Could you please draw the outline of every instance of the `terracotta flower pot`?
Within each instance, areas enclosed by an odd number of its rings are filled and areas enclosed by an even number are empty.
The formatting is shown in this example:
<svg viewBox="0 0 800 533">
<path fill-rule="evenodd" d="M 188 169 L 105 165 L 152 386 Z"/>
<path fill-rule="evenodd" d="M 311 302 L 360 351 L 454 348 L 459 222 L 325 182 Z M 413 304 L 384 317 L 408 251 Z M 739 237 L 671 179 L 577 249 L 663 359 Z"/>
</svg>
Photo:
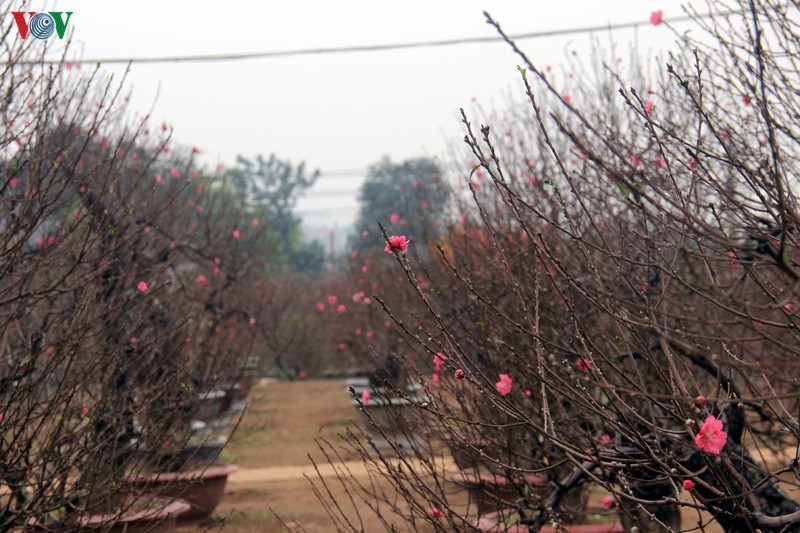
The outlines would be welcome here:
<svg viewBox="0 0 800 533">
<path fill-rule="evenodd" d="M 187 502 L 178 499 L 143 495 L 136 498 L 135 502 L 127 502 L 130 508 L 123 513 L 95 514 L 86 514 L 78 518 L 76 523 L 46 525 L 35 518 L 31 518 L 26 525 L 26 531 L 54 531 L 67 530 L 81 532 L 88 532 L 105 531 L 113 533 L 131 533 L 159 531 L 170 531 L 175 525 L 180 514 L 190 511 L 191 507 Z M 140 508 L 141 504 L 146 504 L 146 508 Z"/>
<path fill-rule="evenodd" d="M 520 498 L 525 486 L 533 488 L 544 483 L 540 477 L 533 475 L 528 475 L 523 478 L 512 480 L 504 476 L 492 474 L 483 474 L 467 471 L 461 471 L 451 476 L 451 481 L 468 490 L 470 494 L 470 502 L 475 504 L 479 515 L 483 515 L 508 506 Z"/>
<path fill-rule="evenodd" d="M 129 478 L 128 482 L 134 487 L 147 492 L 154 492 L 165 497 L 178 498 L 186 501 L 191 507 L 178 516 L 178 521 L 194 520 L 206 517 L 212 513 L 221 500 L 229 475 L 237 471 L 238 467 L 228 464 L 216 464 L 212 465 L 202 465 L 202 468 L 174 473 L 140 473 Z"/>
</svg>

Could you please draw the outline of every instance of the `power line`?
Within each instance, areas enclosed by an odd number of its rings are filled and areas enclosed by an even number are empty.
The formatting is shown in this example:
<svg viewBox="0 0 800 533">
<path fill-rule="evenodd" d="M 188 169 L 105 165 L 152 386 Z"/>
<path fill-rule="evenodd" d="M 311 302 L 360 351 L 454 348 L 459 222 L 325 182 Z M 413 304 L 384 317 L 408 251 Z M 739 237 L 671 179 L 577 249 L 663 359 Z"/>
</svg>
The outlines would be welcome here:
<svg viewBox="0 0 800 533">
<path fill-rule="evenodd" d="M 382 51 L 421 48 L 450 46 L 468 44 L 478 44 L 502 41 L 502 36 L 487 36 L 418 41 L 398 43 L 344 46 L 324 48 L 307 48 L 253 52 L 152 57 L 104 58 L 73 60 L 72 64 L 90 63 L 115 64 L 138 64 L 159 63 L 232 61 L 326 54 Z M 522 33 L 508 36 L 513 40 L 520 40 L 626 29 L 649 25 L 648 21 L 632 22 Z M 15 61 L 14 64 L 61 64 L 62 60 L 43 59 L 38 61 L 28 60 Z M 695 18 L 687 15 L 663 20 L 671 23 L 688 21 Z M 697 16 L 704 19 L 712 15 L 706 14 Z"/>
</svg>

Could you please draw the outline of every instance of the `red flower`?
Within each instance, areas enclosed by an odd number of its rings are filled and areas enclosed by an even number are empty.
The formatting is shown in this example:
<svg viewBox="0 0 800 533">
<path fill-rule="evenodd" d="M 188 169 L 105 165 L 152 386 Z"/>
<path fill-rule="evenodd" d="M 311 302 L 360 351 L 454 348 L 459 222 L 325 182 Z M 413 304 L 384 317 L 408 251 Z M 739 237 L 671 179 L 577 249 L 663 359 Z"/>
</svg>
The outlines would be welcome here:
<svg viewBox="0 0 800 533">
<path fill-rule="evenodd" d="M 431 519 L 432 519 L 438 523 L 441 523 L 444 517 L 444 513 L 437 507 L 433 507 L 428 513 Z"/>
<path fill-rule="evenodd" d="M 392 236 L 388 237 L 386 245 L 384 251 L 388 253 L 394 254 L 401 253 L 406 253 L 409 243 L 408 239 L 404 236 Z"/>
<path fill-rule="evenodd" d="M 459 380 L 463 380 L 465 376 L 465 374 L 463 370 L 461 369 L 457 369 L 456 371 L 455 369 L 454 375 L 455 379 Z"/>
<path fill-rule="evenodd" d="M 683 481 L 683 488 L 687 490 L 692 490 L 694 487 L 694 483 L 692 480 L 688 479 Z"/>
<path fill-rule="evenodd" d="M 587 371 L 591 368 L 592 364 L 591 360 L 590 360 L 586 358 L 582 358 L 577 361 L 576 365 L 579 370 L 583 371 Z"/>
<path fill-rule="evenodd" d="M 722 421 L 717 419 L 713 415 L 706 418 L 702 426 L 695 439 L 696 445 L 702 450 L 712 454 L 719 454 L 727 441 L 727 433 L 722 429 L 723 425 Z"/>
</svg>

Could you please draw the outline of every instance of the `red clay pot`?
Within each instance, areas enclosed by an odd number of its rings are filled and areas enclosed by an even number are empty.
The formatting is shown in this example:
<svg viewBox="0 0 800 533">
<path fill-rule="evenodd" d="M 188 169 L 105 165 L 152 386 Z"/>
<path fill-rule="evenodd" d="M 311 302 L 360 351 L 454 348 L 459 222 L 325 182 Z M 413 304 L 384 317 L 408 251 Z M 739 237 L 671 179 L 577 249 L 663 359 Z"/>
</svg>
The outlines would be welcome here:
<svg viewBox="0 0 800 533">
<path fill-rule="evenodd" d="M 137 533 L 167 531 L 171 531 L 174 527 L 180 514 L 190 510 L 191 506 L 182 500 L 162 497 L 145 496 L 136 498 L 151 505 L 155 504 L 156 508 L 137 510 L 132 509 L 121 514 L 87 515 L 81 517 L 76 524 L 63 525 L 64 529 L 68 526 L 70 531 L 85 532 L 93 532 L 102 531 L 112 533 Z M 47 532 L 64 530 L 58 524 L 48 527 L 41 523 L 35 518 L 31 518 L 25 526 L 26 531 Z"/>
<path fill-rule="evenodd" d="M 180 498 L 192 506 L 177 517 L 179 521 L 195 520 L 203 518 L 211 514 L 220 502 L 227 482 L 228 476 L 238 470 L 237 466 L 229 464 L 206 465 L 203 470 L 191 470 L 183 472 L 169 473 L 142 473 L 131 477 L 127 480 L 135 487 L 148 492 L 154 492 L 162 496 L 173 498 Z"/>
<path fill-rule="evenodd" d="M 520 498 L 520 487 L 527 485 L 533 488 L 544 483 L 540 477 L 533 475 L 528 475 L 513 481 L 504 476 L 492 474 L 479 474 L 467 471 L 461 471 L 451 476 L 451 481 L 469 490 L 471 502 L 477 505 L 478 514 L 482 515 L 506 507 Z"/>
</svg>

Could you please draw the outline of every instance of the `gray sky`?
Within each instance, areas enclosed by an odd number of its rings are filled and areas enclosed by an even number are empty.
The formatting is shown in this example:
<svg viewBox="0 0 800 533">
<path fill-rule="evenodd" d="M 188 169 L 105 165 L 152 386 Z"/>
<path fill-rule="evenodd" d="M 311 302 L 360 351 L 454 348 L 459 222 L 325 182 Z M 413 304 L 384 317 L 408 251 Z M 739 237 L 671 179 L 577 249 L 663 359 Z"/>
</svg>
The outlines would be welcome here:
<svg viewBox="0 0 800 533">
<path fill-rule="evenodd" d="M 208 164 L 232 163 L 236 155 L 274 154 L 324 171 L 312 197 L 302 201 L 299 211 L 314 214 L 308 221 L 349 224 L 357 213 L 355 195 L 366 167 L 385 154 L 396 160 L 423 155 L 442 155 L 447 144 L 463 137 L 457 115 L 459 107 L 469 107 L 475 100 L 485 106 L 502 105 L 509 91 L 519 87 L 517 58 L 503 42 L 416 49 L 298 56 L 225 62 L 136 64 L 131 67 L 132 111 L 141 114 L 153 109 L 153 122 L 172 125 L 176 142 L 200 147 Z M 56 9 L 74 12 L 69 28 L 83 58 L 142 57 L 232 53 L 393 43 L 494 35 L 481 13 L 487 9 L 510 34 L 649 20 L 650 12 L 661 8 L 665 18 L 683 15 L 679 0 L 568 0 L 559 2 L 535 0 L 409 0 L 398 2 L 349 0 L 255 1 L 56 0 Z M 590 38 L 575 35 L 520 41 L 534 62 L 559 68 L 567 47 L 586 53 Z M 642 54 L 669 46 L 673 39 L 668 29 L 649 25 L 637 29 Z M 624 57 L 635 31 L 623 30 L 614 33 Z M 25 10 L 46 9 L 45 0 L 25 0 Z M 109 72 L 121 72 L 123 67 L 107 66 Z M 340 196 L 326 196 L 324 191 L 340 191 Z"/>
</svg>

